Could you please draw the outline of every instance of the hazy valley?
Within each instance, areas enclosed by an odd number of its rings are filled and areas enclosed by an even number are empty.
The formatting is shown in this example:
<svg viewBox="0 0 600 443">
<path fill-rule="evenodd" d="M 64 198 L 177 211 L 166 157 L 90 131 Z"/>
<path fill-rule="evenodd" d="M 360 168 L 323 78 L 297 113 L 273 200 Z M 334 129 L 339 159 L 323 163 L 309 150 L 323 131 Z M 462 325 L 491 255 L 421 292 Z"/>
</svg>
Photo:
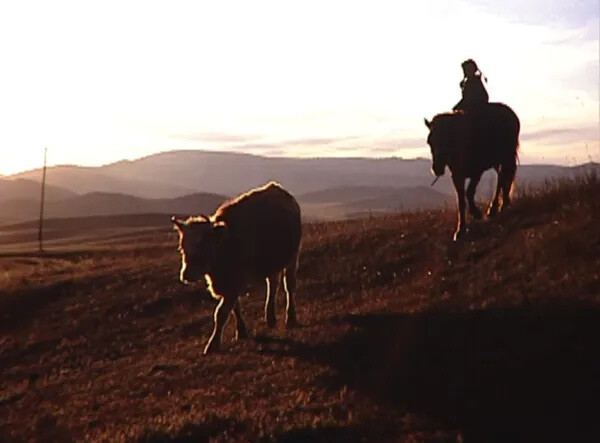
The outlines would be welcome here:
<svg viewBox="0 0 600 443">
<path fill-rule="evenodd" d="M 332 220 L 392 212 L 435 209 L 454 204 L 453 188 L 447 175 L 431 188 L 430 161 L 425 159 L 404 160 L 397 158 L 368 159 L 364 158 L 272 158 L 243 154 L 196 151 L 173 151 L 99 167 L 60 166 L 48 168 L 45 204 L 45 213 L 48 218 L 133 214 L 177 214 L 186 215 L 212 211 L 225 199 L 275 179 L 297 196 L 302 207 L 304 218 L 311 220 Z M 37 219 L 39 211 L 41 170 L 36 170 L 0 178 L 0 224 L 7 225 Z M 518 172 L 517 188 L 522 190 L 541 185 L 547 180 L 572 177 L 588 171 L 600 171 L 600 164 L 589 163 L 575 168 L 550 165 L 521 165 Z M 479 195 L 483 198 L 491 194 L 495 181 L 495 173 L 487 172 L 479 186 Z"/>
</svg>

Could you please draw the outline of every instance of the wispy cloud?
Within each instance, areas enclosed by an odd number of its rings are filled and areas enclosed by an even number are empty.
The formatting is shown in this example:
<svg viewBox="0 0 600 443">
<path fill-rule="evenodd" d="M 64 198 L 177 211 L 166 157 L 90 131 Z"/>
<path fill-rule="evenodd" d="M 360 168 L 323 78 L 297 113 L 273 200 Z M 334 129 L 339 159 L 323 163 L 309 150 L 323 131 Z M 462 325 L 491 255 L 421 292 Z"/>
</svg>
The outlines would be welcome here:
<svg viewBox="0 0 600 443">
<path fill-rule="evenodd" d="M 497 15 L 508 19 L 526 23 L 537 24 L 542 24 L 553 23 L 570 26 L 584 24 L 598 19 L 600 12 L 597 0 L 576 0 L 567 2 L 562 0 L 529 0 L 525 2 L 521 0 L 504 0 L 500 2 L 493 0 L 468 0 L 468 3 L 482 8 Z"/>
<path fill-rule="evenodd" d="M 555 144 L 567 144 L 579 141 L 587 141 L 591 140 L 597 142 L 600 138 L 600 124 L 595 126 L 588 126 L 569 128 L 561 128 L 543 129 L 535 131 L 524 132 L 520 137 L 521 141 L 528 141 L 545 142 Z"/>
<path fill-rule="evenodd" d="M 359 140 L 361 138 L 357 136 L 350 136 L 348 137 L 341 137 L 319 138 L 310 138 L 296 139 L 288 140 L 281 143 L 287 146 L 293 146 L 297 145 L 302 146 L 324 146 Z"/>
<path fill-rule="evenodd" d="M 171 136 L 171 138 L 176 139 L 199 142 L 220 143 L 240 143 L 260 140 L 262 136 L 254 135 L 249 135 L 228 133 L 210 132 L 205 132 L 201 133 L 177 134 Z"/>
</svg>

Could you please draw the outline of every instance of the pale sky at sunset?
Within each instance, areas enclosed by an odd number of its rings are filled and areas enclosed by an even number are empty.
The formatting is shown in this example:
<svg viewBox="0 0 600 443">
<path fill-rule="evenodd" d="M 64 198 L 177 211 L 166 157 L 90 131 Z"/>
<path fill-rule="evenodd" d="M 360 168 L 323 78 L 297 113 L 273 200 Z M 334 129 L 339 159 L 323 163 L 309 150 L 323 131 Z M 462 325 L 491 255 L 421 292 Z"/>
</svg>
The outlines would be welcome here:
<svg viewBox="0 0 600 443">
<path fill-rule="evenodd" d="M 490 99 L 510 104 L 522 121 L 521 162 L 575 164 L 600 159 L 599 48 L 599 0 L 512 0 L 504 1 L 480 0 L 403 2 L 399 1 L 125 1 L 22 1 L 0 2 L 0 175 L 40 167 L 44 146 L 49 148 L 49 164 L 99 165 L 173 149 L 227 150 L 274 156 L 322 156 L 429 157 L 423 118 L 450 109 L 460 97 L 461 61 L 473 57 L 487 77 Z"/>
</svg>

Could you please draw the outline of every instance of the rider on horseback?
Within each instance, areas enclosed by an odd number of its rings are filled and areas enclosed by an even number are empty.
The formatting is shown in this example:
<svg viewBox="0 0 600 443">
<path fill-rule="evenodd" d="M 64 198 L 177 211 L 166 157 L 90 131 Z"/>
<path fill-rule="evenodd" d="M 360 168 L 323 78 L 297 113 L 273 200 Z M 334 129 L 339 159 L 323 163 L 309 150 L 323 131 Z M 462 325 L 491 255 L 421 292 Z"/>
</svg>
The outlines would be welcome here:
<svg viewBox="0 0 600 443">
<path fill-rule="evenodd" d="M 473 59 L 468 59 L 461 64 L 464 74 L 464 78 L 460 81 L 460 86 L 462 93 L 462 98 L 453 108 L 453 110 L 462 110 L 464 111 L 475 110 L 481 106 L 489 102 L 489 97 L 485 87 L 482 81 L 482 74 L 477 65 Z M 484 76 L 485 81 L 487 81 Z"/>
</svg>

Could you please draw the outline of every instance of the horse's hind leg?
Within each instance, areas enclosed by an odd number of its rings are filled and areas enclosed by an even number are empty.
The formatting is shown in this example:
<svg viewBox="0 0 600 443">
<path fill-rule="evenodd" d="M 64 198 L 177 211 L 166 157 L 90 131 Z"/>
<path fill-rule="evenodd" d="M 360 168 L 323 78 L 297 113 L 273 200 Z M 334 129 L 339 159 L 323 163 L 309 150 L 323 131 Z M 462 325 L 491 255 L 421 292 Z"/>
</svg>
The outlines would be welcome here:
<svg viewBox="0 0 600 443">
<path fill-rule="evenodd" d="M 503 173 L 500 168 L 495 168 L 497 175 L 497 181 L 495 194 L 489 206 L 487 213 L 489 217 L 493 217 L 498 213 L 500 192 L 502 191 Z"/>
<path fill-rule="evenodd" d="M 466 190 L 466 195 L 470 213 L 473 218 L 479 220 L 482 218 L 482 212 L 477 206 L 474 200 L 475 192 L 476 192 L 476 188 L 481 178 L 481 174 L 477 176 L 470 179 L 469 184 Z"/>
<path fill-rule="evenodd" d="M 455 241 L 462 237 L 466 233 L 467 229 L 466 224 L 465 209 L 465 200 L 464 177 L 452 174 L 452 180 L 457 194 L 458 206 L 458 223 L 456 231 L 454 235 L 454 239 Z"/>
</svg>

